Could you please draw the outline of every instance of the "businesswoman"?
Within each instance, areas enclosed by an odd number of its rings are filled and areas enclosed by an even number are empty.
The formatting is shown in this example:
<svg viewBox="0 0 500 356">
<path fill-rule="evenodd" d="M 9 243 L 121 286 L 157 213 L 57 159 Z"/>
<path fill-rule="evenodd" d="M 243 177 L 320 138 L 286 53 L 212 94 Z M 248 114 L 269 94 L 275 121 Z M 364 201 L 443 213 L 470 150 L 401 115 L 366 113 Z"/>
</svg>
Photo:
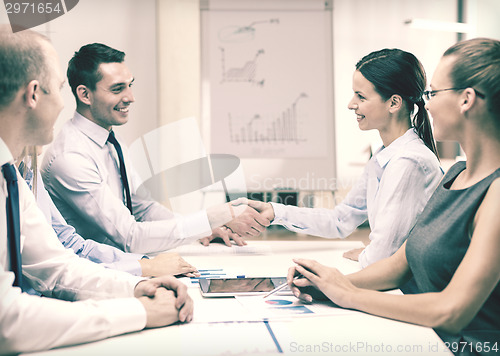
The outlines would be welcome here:
<svg viewBox="0 0 500 356">
<path fill-rule="evenodd" d="M 430 123 L 422 95 L 426 86 L 426 76 L 422 65 L 413 54 L 397 49 L 384 49 L 369 54 L 359 61 L 354 72 L 352 84 L 354 94 L 348 106 L 356 115 L 356 119 L 361 130 L 378 130 L 383 144 L 374 154 L 366 166 L 362 176 L 343 201 L 333 209 L 303 208 L 273 203 L 248 202 L 251 206 L 266 214 L 272 219 L 272 224 L 280 224 L 293 231 L 327 238 L 346 237 L 368 219 L 371 228 L 370 243 L 365 249 L 349 251 L 345 257 L 360 261 L 361 266 L 365 267 L 396 252 L 405 240 L 406 236 L 441 179 L 443 174 L 438 160 Z"/>
<path fill-rule="evenodd" d="M 441 140 L 457 140 L 467 156 L 467 162 L 459 162 L 452 166 L 430 199 L 404 245 L 393 255 L 357 273 L 345 276 L 337 270 L 310 260 L 296 259 L 297 266 L 289 270 L 288 280 L 297 296 L 311 301 L 311 294 L 301 294 L 299 287 L 312 284 L 334 302 L 343 307 L 357 309 L 373 314 L 435 328 L 452 352 L 462 354 L 500 353 L 500 260 L 497 255 L 500 250 L 500 95 L 500 40 L 478 38 L 457 43 L 445 52 L 433 76 L 427 108 L 432 115 L 436 137 Z M 419 291 L 413 295 L 392 295 L 375 291 L 400 287 L 412 275 Z M 292 281 L 294 273 L 302 273 L 307 279 Z"/>
</svg>

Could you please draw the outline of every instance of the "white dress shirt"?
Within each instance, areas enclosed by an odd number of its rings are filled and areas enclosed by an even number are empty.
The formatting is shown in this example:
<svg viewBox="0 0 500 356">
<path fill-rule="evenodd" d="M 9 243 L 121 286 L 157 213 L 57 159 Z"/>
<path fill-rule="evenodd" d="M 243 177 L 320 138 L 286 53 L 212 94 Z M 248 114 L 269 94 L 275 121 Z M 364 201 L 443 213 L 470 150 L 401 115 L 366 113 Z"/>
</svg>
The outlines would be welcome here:
<svg viewBox="0 0 500 356">
<path fill-rule="evenodd" d="M 51 224 L 59 240 L 64 247 L 72 249 L 78 256 L 103 265 L 103 267 L 124 271 L 141 277 L 142 271 L 139 260 L 145 256 L 140 254 L 126 253 L 115 247 L 105 244 L 99 243 L 93 240 L 85 239 L 76 233 L 75 229 L 72 226 L 68 225 L 52 201 L 48 193 L 45 189 L 40 173 L 37 171 L 37 181 L 36 198 L 37 204 L 46 217 L 49 224 Z M 32 190 L 33 178 L 33 171 L 29 170 L 23 174 L 28 185 Z"/>
<path fill-rule="evenodd" d="M 14 273 L 9 270 L 9 260 L 7 244 L 6 200 L 7 189 L 3 174 L 0 174 L 0 286 L 0 354 L 41 350 L 66 345 L 96 340 L 119 334 L 143 329 L 146 324 L 146 312 L 140 301 L 132 296 L 135 286 L 141 279 L 124 272 L 110 270 L 86 260 L 79 258 L 71 251 L 63 247 L 43 214 L 37 206 L 35 198 L 22 178 L 18 173 L 19 198 L 21 229 L 21 248 L 23 277 L 36 290 L 48 298 L 35 296 L 23 293 L 19 287 L 13 287 Z M 13 160 L 10 152 L 4 142 L 0 138 L 0 165 Z"/>
<path fill-rule="evenodd" d="M 45 186 L 55 204 L 69 225 L 72 225 L 81 236 L 118 247 L 124 251 L 144 254 L 164 251 L 212 234 L 206 211 L 202 211 L 186 216 L 173 213 L 161 204 L 141 196 L 137 192 L 139 179 L 129 159 L 125 145 L 121 144 L 130 187 L 134 216 L 124 204 L 124 191 L 120 176 L 119 165 L 114 146 L 106 141 L 110 132 L 75 112 L 73 119 L 67 122 L 45 154 L 42 165 L 41 171 Z"/>
<path fill-rule="evenodd" d="M 436 157 L 425 145 L 413 129 L 409 129 L 405 134 L 394 141 L 387 147 L 383 146 L 377 150 L 366 166 L 360 179 L 342 202 L 333 209 L 303 208 L 272 203 L 275 214 L 275 218 L 272 224 L 280 224 L 292 231 L 328 238 L 345 238 L 367 219 L 371 228 L 370 243 L 359 256 L 359 262 L 363 268 L 379 260 L 394 254 L 405 241 L 410 230 L 443 176 L 443 172 Z"/>
</svg>

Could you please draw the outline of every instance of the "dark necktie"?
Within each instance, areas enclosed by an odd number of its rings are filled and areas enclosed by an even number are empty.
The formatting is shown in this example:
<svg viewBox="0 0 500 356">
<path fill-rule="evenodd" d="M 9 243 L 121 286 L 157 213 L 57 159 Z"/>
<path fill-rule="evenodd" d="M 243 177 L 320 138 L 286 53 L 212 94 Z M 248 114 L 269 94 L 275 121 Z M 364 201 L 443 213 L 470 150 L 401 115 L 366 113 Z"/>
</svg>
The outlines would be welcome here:
<svg viewBox="0 0 500 356">
<path fill-rule="evenodd" d="M 133 214 L 131 198 L 130 190 L 125 166 L 123 157 L 123 153 L 120 145 L 116 139 L 112 130 L 108 137 L 107 141 L 114 145 L 116 151 L 118 155 L 120 169 L 120 173 L 123 186 L 125 191 L 126 201 L 126 205 L 129 210 Z"/>
<path fill-rule="evenodd" d="M 7 163 L 2 166 L 3 172 L 7 185 L 8 196 L 6 202 L 7 228 L 8 240 L 11 268 L 15 275 L 14 286 L 21 286 L 22 282 L 22 269 L 20 249 L 20 225 L 19 202 L 19 196 L 16 171 L 12 164 Z"/>
</svg>

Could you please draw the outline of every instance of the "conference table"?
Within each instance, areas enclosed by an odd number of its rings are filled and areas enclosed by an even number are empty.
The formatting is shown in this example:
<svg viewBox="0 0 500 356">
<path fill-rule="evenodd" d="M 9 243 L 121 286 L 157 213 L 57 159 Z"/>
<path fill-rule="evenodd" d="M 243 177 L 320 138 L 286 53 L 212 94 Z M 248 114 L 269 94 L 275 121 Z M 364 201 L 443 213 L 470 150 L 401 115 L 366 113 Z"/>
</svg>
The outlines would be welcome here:
<svg viewBox="0 0 500 356">
<path fill-rule="evenodd" d="M 193 322 L 186 324 L 177 324 L 163 328 L 151 329 L 110 338 L 95 342 L 30 354 L 47 356 L 72 355 L 243 355 L 253 354 L 270 355 L 276 354 L 319 355 L 339 354 L 346 355 L 430 355 L 451 354 L 433 329 L 379 317 L 357 311 L 338 308 L 333 303 L 321 302 L 304 305 L 292 296 L 272 296 L 273 303 L 284 303 L 289 305 L 261 305 L 263 297 L 223 298 L 205 298 L 201 296 L 197 280 L 183 277 L 183 281 L 187 286 L 195 305 Z M 248 245 L 243 247 L 215 244 L 205 247 L 198 243 L 182 246 L 176 249 L 186 260 L 204 272 L 203 278 L 213 278 L 242 276 L 251 277 L 284 277 L 296 257 L 314 259 L 324 264 L 337 267 L 342 273 L 351 273 L 360 270 L 359 263 L 343 258 L 343 253 L 351 249 L 363 247 L 362 241 L 319 239 L 263 239 L 248 240 Z M 298 313 L 297 309 L 307 311 Z"/>
</svg>

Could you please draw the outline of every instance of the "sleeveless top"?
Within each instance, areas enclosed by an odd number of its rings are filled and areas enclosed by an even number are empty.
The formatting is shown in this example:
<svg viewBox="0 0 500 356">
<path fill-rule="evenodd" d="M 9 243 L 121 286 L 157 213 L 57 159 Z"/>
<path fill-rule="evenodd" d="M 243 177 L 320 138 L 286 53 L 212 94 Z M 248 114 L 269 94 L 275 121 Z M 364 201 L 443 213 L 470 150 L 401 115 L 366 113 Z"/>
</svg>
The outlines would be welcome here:
<svg viewBox="0 0 500 356">
<path fill-rule="evenodd" d="M 406 252 L 407 260 L 417 286 L 419 293 L 438 292 L 442 291 L 448 284 L 465 255 L 470 243 L 470 227 L 476 213 L 491 183 L 500 176 L 500 168 L 490 175 L 479 182 L 468 188 L 459 190 L 449 190 L 456 177 L 466 168 L 466 162 L 461 161 L 451 167 L 428 202 L 415 226 L 410 233 L 407 241 Z M 500 350 L 500 286 L 497 285 L 472 321 L 458 334 L 453 335 L 436 330 L 437 333 L 455 354 L 480 354 L 481 348 L 473 345 L 483 346 L 488 340 L 492 348 L 496 342 L 497 350 Z M 448 343 L 461 342 L 465 345 L 464 349 L 453 350 Z"/>
</svg>

